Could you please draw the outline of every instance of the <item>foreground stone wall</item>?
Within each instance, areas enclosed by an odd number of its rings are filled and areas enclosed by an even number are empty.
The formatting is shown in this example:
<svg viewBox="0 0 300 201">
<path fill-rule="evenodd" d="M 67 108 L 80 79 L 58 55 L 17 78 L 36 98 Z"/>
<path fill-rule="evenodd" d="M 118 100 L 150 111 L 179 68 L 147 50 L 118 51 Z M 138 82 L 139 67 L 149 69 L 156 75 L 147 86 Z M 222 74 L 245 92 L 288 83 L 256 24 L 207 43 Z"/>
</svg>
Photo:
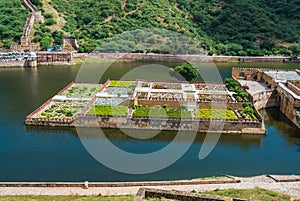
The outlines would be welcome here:
<svg viewBox="0 0 300 201">
<path fill-rule="evenodd" d="M 149 198 L 158 199 L 168 199 L 172 200 L 191 201 L 230 201 L 248 201 L 247 199 L 233 198 L 226 197 L 213 195 L 204 195 L 196 193 L 187 192 L 172 190 L 172 191 L 157 189 L 141 188 L 137 193 L 134 199 L 134 201 L 145 201 Z"/>
</svg>

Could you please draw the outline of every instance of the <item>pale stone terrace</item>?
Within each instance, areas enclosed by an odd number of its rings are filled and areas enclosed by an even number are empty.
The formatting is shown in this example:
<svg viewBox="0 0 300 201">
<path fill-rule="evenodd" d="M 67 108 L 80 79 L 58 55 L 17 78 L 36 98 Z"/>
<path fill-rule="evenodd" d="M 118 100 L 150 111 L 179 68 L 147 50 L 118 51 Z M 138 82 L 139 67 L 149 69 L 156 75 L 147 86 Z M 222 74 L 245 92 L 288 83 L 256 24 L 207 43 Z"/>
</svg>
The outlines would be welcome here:
<svg viewBox="0 0 300 201">
<path fill-rule="evenodd" d="M 241 85 L 242 86 L 247 86 L 250 88 L 246 91 L 252 95 L 258 93 L 265 91 L 270 90 L 270 89 L 267 84 L 266 84 L 262 82 L 252 81 L 242 80 L 238 80 L 238 81 Z"/>
<path fill-rule="evenodd" d="M 264 73 L 268 75 L 273 78 L 274 78 L 275 82 L 281 82 L 285 83 L 288 80 L 300 80 L 300 74 L 295 71 L 268 71 Z"/>
</svg>

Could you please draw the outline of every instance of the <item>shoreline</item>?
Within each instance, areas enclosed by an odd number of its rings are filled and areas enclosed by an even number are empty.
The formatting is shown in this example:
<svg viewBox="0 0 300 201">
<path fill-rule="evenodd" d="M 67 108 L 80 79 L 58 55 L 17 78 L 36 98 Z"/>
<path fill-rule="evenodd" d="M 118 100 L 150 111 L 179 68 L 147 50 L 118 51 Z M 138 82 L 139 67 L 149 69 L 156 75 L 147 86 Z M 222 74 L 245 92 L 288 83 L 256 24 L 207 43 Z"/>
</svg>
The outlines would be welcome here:
<svg viewBox="0 0 300 201">
<path fill-rule="evenodd" d="M 190 62 L 219 63 L 252 63 L 259 62 L 264 63 L 268 62 L 277 63 L 282 63 L 286 62 L 291 63 L 297 63 L 295 62 L 287 62 L 289 57 L 283 56 L 218 56 L 196 55 L 184 55 L 162 54 L 153 54 L 131 53 L 106 53 L 90 54 L 86 53 L 48 52 L 41 52 L 37 54 L 38 58 L 37 65 L 30 65 L 25 61 L 15 61 L 11 60 L 5 61 L 0 61 L 0 68 L 13 67 L 36 67 L 46 65 L 64 65 L 68 66 L 73 65 L 79 65 L 87 63 L 96 63 L 125 62 L 147 62 L 152 61 L 171 62 L 186 61 Z M 56 56 L 61 54 L 64 55 L 70 55 L 71 60 L 59 58 Z M 53 54 L 52 60 L 45 60 L 43 56 L 46 54 L 51 56 Z M 58 59 L 56 62 L 55 58 Z"/>
<path fill-rule="evenodd" d="M 138 186 L 117 186 L 119 185 L 104 187 L 106 186 L 98 187 L 93 187 L 88 184 L 88 188 L 86 188 L 85 184 L 86 183 L 82 182 L 80 187 L 10 187 L 0 187 L 0 196 L 19 195 L 45 195 L 49 196 L 54 195 L 64 195 L 68 196 L 73 195 L 87 196 L 98 195 L 106 196 L 117 195 L 135 195 L 142 188 L 147 188 L 167 190 L 185 191 L 187 192 L 196 191 L 200 192 L 211 191 L 219 189 L 252 189 L 257 187 L 265 189 L 279 192 L 284 193 L 299 199 L 300 197 L 300 176 L 288 175 L 260 175 L 262 176 L 244 177 L 239 177 L 229 176 L 234 179 L 241 182 L 229 183 L 220 183 L 192 184 L 187 185 L 183 183 L 179 184 L 180 181 L 172 181 L 176 182 L 171 185 L 164 185 L 163 183 L 152 186 L 149 182 L 145 183 L 140 182 Z M 290 178 L 290 181 L 284 181 L 284 178 Z M 282 178 L 282 180 L 276 181 L 277 178 Z M 120 182 L 118 183 L 123 184 L 127 182 Z"/>
</svg>

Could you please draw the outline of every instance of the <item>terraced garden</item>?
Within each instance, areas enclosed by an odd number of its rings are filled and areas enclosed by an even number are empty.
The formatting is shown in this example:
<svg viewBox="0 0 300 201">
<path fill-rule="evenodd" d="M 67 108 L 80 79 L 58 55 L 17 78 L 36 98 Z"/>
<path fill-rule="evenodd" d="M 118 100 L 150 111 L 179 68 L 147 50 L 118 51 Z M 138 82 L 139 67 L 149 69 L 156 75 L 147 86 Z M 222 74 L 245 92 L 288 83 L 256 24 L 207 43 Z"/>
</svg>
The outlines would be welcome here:
<svg viewBox="0 0 300 201">
<path fill-rule="evenodd" d="M 65 102 L 52 102 L 45 108 L 34 117 L 37 118 L 50 118 L 54 119 L 61 118 L 61 119 L 66 118 L 70 118 L 81 112 L 83 108 L 87 105 L 87 102 L 67 101 Z"/>
<path fill-rule="evenodd" d="M 99 105 L 95 105 L 91 107 L 87 113 L 89 115 L 107 116 L 127 116 L 128 112 L 128 107 L 124 106 L 111 106 Z"/>
<path fill-rule="evenodd" d="M 94 96 L 100 89 L 103 85 L 99 84 L 89 84 L 75 83 L 68 89 L 61 94 L 61 95 L 65 95 L 66 97 L 75 98 L 81 97 L 84 98 L 90 98 Z"/>
<path fill-rule="evenodd" d="M 194 111 L 195 118 L 204 119 L 220 119 L 233 120 L 237 120 L 238 118 L 236 114 L 232 110 L 228 109 L 199 109 L 201 110 Z"/>
</svg>

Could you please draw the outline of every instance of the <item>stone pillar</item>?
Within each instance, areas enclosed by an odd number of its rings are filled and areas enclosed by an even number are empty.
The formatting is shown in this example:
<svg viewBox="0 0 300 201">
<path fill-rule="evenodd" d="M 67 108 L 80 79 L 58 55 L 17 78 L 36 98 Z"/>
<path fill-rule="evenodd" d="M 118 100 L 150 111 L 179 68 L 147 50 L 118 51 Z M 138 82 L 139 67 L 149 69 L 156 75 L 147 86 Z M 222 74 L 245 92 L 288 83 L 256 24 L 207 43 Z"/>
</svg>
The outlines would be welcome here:
<svg viewBox="0 0 300 201">
<path fill-rule="evenodd" d="M 32 68 L 36 68 L 37 66 L 37 60 L 33 60 L 28 62 L 28 66 Z"/>
</svg>

